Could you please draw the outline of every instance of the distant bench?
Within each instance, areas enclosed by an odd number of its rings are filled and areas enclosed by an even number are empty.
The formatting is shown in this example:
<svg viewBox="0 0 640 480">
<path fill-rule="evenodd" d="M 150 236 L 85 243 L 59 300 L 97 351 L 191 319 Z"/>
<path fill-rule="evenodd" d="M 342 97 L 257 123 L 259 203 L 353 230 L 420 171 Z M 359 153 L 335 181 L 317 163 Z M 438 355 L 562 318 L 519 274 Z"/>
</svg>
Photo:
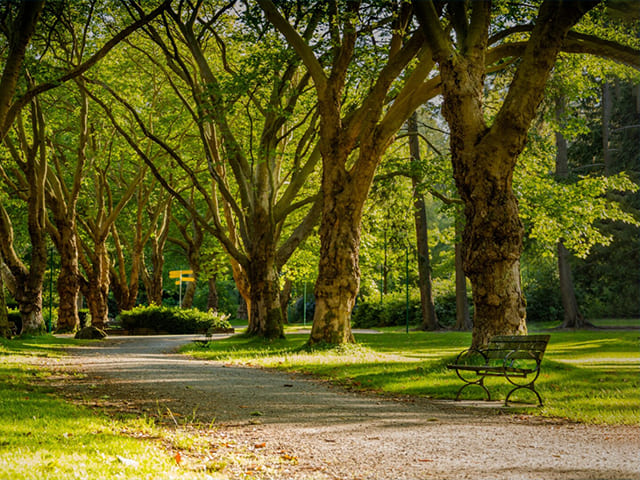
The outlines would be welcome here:
<svg viewBox="0 0 640 480">
<path fill-rule="evenodd" d="M 492 399 L 489 391 L 484 384 L 485 378 L 490 376 L 497 377 L 505 377 L 514 387 L 506 396 L 505 405 L 508 405 L 509 399 L 513 393 L 521 389 L 531 390 L 538 398 L 540 407 L 543 403 L 539 394 L 535 389 L 534 383 L 540 374 L 541 362 L 549 340 L 550 335 L 529 335 L 525 336 L 496 336 L 492 338 L 486 348 L 465 350 L 458 355 L 454 364 L 447 365 L 448 369 L 455 370 L 459 378 L 466 383 L 459 389 L 455 400 L 459 400 L 461 392 L 466 388 L 473 385 L 477 385 L 484 389 L 487 395 L 487 401 Z"/>
</svg>

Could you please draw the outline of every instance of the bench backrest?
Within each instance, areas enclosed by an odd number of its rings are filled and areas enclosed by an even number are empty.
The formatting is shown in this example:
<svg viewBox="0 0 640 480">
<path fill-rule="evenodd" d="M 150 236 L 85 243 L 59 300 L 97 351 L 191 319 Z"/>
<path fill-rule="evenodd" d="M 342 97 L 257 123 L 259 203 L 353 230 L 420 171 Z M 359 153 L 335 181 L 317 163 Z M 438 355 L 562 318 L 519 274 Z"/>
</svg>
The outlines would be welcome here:
<svg viewBox="0 0 640 480">
<path fill-rule="evenodd" d="M 532 355 L 539 361 L 541 361 L 551 335 L 527 335 L 525 336 L 496 336 L 491 339 L 487 347 L 483 352 L 491 359 L 504 358 L 509 352 L 513 352 L 510 356 L 511 359 L 530 359 Z"/>
</svg>

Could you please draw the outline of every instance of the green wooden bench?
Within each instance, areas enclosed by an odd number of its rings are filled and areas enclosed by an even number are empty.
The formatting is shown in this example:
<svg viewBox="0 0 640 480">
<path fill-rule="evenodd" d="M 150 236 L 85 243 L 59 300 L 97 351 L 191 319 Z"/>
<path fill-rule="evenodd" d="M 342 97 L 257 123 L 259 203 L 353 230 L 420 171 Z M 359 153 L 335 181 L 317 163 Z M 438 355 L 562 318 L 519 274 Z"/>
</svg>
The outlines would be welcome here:
<svg viewBox="0 0 640 480">
<path fill-rule="evenodd" d="M 508 405 L 509 399 L 514 392 L 523 389 L 531 390 L 538 397 L 539 407 L 543 404 L 542 400 L 534 385 L 540 373 L 541 362 L 549 340 L 550 335 L 525 335 L 523 336 L 496 336 L 492 338 L 486 348 L 465 350 L 458 355 L 454 364 L 447 365 L 448 369 L 455 370 L 459 378 L 466 383 L 459 389 L 455 400 L 459 400 L 461 392 L 467 387 L 475 385 L 480 386 L 487 393 L 487 400 L 491 400 L 491 394 L 484 384 L 485 377 L 504 377 L 515 387 L 507 394 L 504 405 Z"/>
</svg>

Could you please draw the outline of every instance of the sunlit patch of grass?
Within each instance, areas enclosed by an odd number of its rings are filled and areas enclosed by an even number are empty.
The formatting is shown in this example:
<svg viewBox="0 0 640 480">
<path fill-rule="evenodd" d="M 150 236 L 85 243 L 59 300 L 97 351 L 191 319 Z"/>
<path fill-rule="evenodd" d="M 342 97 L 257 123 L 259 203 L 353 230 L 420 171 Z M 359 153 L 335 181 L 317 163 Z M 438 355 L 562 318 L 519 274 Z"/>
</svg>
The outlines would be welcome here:
<svg viewBox="0 0 640 480">
<path fill-rule="evenodd" d="M 29 479 L 80 479 L 95 480 L 107 478 L 146 479 L 177 479 L 206 478 L 204 473 L 191 470 L 179 465 L 169 451 L 163 448 L 158 439 L 168 438 L 169 434 L 157 428 L 153 422 L 133 417 L 115 418 L 105 415 L 102 411 L 72 404 L 52 395 L 46 384 L 46 378 L 51 374 L 37 356 L 50 358 L 61 356 L 61 348 L 66 345 L 82 343 L 68 339 L 57 339 L 51 335 L 39 338 L 1 341 L 0 372 L 0 478 L 16 480 Z"/>
<path fill-rule="evenodd" d="M 331 348 L 327 347 L 312 349 L 304 348 L 308 337 L 303 335 L 291 335 L 287 340 L 265 341 L 260 339 L 237 336 L 210 343 L 206 349 L 192 345 L 184 347 L 183 351 L 198 357 L 307 373 L 353 389 L 396 395 L 411 395 L 452 400 L 462 384 L 454 372 L 446 368 L 460 351 L 470 345 L 470 334 L 457 332 L 405 332 L 392 329 L 380 334 L 356 334 L 358 344 Z M 640 398 L 638 391 L 640 380 L 640 354 L 637 331 L 573 331 L 553 333 L 536 387 L 543 398 L 545 407 L 539 408 L 515 408 L 532 414 L 565 418 L 579 422 L 614 424 L 640 424 Z M 488 378 L 486 384 L 492 393 L 492 399 L 503 399 L 512 387 L 504 378 Z M 514 400 L 536 404 L 536 399 L 530 392 L 520 391 Z M 470 388 L 464 393 L 465 398 L 484 398 L 482 390 Z"/>
</svg>

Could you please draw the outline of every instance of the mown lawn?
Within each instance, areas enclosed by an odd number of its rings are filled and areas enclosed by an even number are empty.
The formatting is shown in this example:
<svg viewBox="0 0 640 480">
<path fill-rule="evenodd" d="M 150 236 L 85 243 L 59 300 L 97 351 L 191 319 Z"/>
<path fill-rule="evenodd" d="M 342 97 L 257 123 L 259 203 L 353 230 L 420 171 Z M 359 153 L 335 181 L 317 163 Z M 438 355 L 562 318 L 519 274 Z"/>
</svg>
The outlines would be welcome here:
<svg viewBox="0 0 640 480">
<path fill-rule="evenodd" d="M 191 479 L 206 478 L 205 473 L 181 468 L 172 454 L 170 434 L 156 427 L 153 419 L 117 416 L 108 416 L 103 412 L 70 403 L 53 394 L 46 386 L 46 378 L 52 373 L 42 362 L 43 356 L 54 360 L 61 355 L 61 348 L 78 341 L 45 336 L 24 340 L 0 340 L 0 479 L 20 480 L 25 479 L 41 480 L 126 478 L 131 479 Z"/>
<path fill-rule="evenodd" d="M 470 345 L 470 334 L 457 332 L 406 332 L 387 328 L 382 334 L 356 334 L 357 345 L 334 348 L 320 348 L 309 351 L 305 346 L 308 334 L 289 334 L 286 340 L 267 342 L 238 335 L 224 340 L 212 342 L 205 348 L 194 345 L 185 346 L 182 351 L 200 358 L 214 359 L 262 366 L 311 374 L 351 388 L 396 395 L 413 395 L 441 399 L 453 399 L 461 383 L 454 372 L 446 369 L 446 364 L 452 361 L 458 352 Z M 517 407 L 510 410 L 551 417 L 560 417 L 579 422 L 605 424 L 640 424 L 640 331 L 624 331 L 600 330 L 596 331 L 556 331 L 551 333 L 551 338 L 536 387 L 546 404 L 541 408 Z M 511 388 L 504 378 L 489 378 L 486 383 L 494 399 L 503 399 Z M 466 398 L 482 398 L 483 392 L 478 387 L 469 387 L 462 396 Z M 524 405 L 534 403 L 535 397 L 526 391 L 520 399 Z M 289 332 L 300 330 L 294 326 Z"/>
</svg>

